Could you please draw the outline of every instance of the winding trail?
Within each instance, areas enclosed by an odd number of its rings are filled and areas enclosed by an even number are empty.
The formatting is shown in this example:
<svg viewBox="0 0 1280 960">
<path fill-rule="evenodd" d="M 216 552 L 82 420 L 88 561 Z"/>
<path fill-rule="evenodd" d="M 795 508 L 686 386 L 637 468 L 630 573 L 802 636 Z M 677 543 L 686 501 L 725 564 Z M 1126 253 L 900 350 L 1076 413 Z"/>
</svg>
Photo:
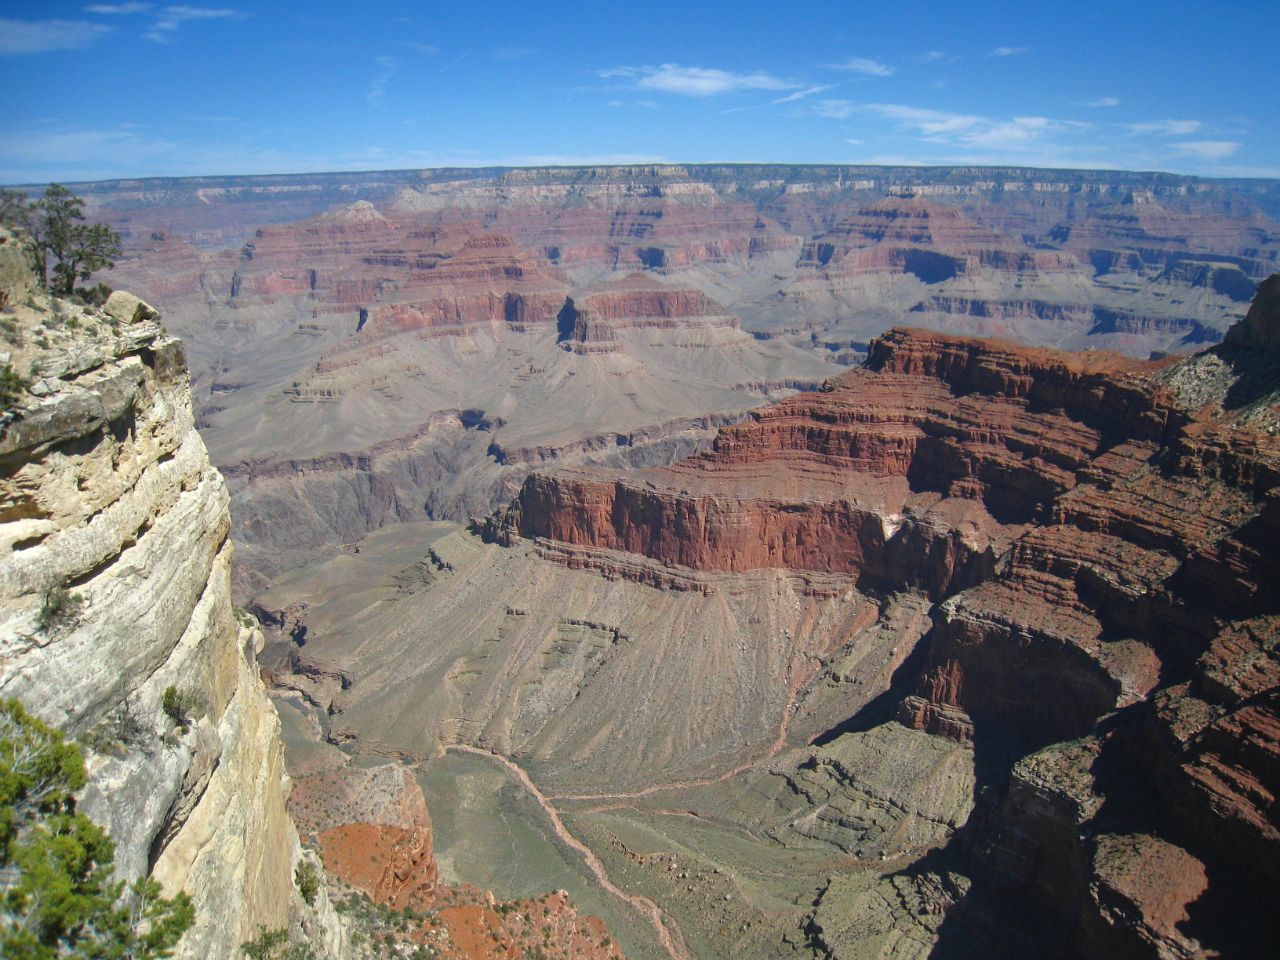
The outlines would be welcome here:
<svg viewBox="0 0 1280 960">
<path fill-rule="evenodd" d="M 580 854 L 601 887 L 642 914 L 654 928 L 664 949 L 673 960 L 692 960 L 685 946 L 681 932 L 674 922 L 665 919 L 659 907 L 649 898 L 624 892 L 611 881 L 602 863 L 593 851 L 572 835 L 547 797 L 542 793 L 523 769 L 507 757 L 492 751 L 465 744 L 449 744 L 444 750 L 467 753 L 487 758 L 501 765 L 527 790 L 547 815 L 558 838 Z"/>
</svg>

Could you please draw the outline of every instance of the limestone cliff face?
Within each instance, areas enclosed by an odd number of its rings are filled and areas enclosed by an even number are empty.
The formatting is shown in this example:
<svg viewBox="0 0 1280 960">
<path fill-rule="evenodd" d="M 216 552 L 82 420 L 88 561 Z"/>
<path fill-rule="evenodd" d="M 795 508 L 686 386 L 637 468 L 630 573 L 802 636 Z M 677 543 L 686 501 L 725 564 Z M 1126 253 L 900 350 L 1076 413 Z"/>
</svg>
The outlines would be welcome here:
<svg viewBox="0 0 1280 960">
<path fill-rule="evenodd" d="M 170 895 L 185 888 L 196 904 L 197 922 L 182 942 L 180 956 L 231 957 L 263 928 L 279 929 L 298 922 L 302 911 L 292 876 L 301 848 L 285 807 L 289 783 L 282 764 L 279 722 L 253 661 L 262 637 L 251 619 L 239 620 L 231 602 L 228 495 L 194 428 L 187 374 L 180 342 L 165 334 L 149 307 L 116 292 L 103 310 L 73 305 L 27 289 L 5 313 L 10 366 L 33 381 L 3 416 L 0 464 L 0 697 L 17 697 L 42 718 L 94 744 L 87 752 L 90 778 L 81 809 L 110 828 L 120 877 L 153 873 Z M 170 686 L 182 696 L 183 710 L 165 712 L 161 702 Z M 338 949 L 337 929 L 331 924 L 330 948 Z M 187 713 L 185 726 L 169 714 Z"/>
</svg>

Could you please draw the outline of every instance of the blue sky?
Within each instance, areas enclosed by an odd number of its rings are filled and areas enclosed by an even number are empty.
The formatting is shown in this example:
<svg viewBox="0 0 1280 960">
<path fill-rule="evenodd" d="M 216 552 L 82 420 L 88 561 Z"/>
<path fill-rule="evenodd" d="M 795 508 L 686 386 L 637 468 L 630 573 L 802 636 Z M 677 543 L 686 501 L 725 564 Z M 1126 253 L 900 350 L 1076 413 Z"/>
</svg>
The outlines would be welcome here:
<svg viewBox="0 0 1280 960">
<path fill-rule="evenodd" d="M 207 6 L 133 2 L 93 3 L 6 0 L 0 6 L 0 183 L 164 175 L 243 174 L 436 166 L 667 161 L 1000 164 L 1167 170 L 1221 176 L 1280 176 L 1280 107 L 1274 65 L 1280 42 L 1280 12 L 1269 2 L 909 3 L 510 3 L 220 3 Z"/>
</svg>

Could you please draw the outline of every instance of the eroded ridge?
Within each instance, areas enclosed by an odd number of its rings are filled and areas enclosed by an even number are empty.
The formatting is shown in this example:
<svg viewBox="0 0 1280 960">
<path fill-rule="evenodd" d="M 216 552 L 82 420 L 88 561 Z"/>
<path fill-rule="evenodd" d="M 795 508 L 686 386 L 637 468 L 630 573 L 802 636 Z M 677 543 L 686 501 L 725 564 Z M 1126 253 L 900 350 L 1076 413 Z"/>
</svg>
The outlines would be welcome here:
<svg viewBox="0 0 1280 960">
<path fill-rule="evenodd" d="M 870 592 L 922 591 L 936 602 L 915 677 L 896 706 L 898 723 L 975 747 L 982 792 L 969 824 L 944 851 L 974 883 L 957 885 L 922 863 L 908 870 L 910 890 L 953 913 L 923 939 L 1016 937 L 1033 953 L 1052 936 L 1069 935 L 1080 953 L 1148 955 L 1255 948 L 1274 932 L 1263 904 L 1280 890 L 1276 796 L 1280 786 L 1279 611 L 1271 585 L 1280 581 L 1280 471 L 1275 344 L 1280 324 L 1280 278 L 1272 278 L 1225 344 L 1181 363 L 1132 361 L 1100 352 L 1081 355 L 898 329 L 873 342 L 865 366 L 723 429 L 710 451 L 670 467 L 621 476 L 582 470 L 534 474 L 509 509 L 479 527 L 488 538 L 507 543 L 533 538 L 542 557 L 624 578 L 643 566 L 607 562 L 611 552 L 638 554 L 676 571 L 746 571 L 772 567 L 844 573 Z M 1227 902 L 1238 896 L 1245 916 L 1228 920 Z"/>
</svg>

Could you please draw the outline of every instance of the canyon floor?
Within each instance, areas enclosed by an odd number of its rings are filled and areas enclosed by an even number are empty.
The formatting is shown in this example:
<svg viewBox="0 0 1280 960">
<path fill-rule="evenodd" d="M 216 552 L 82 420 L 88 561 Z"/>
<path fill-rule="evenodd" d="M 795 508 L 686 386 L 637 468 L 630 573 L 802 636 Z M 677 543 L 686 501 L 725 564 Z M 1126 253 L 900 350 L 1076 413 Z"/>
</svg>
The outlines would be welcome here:
<svg viewBox="0 0 1280 960">
<path fill-rule="evenodd" d="M 416 552 L 376 534 L 343 564 L 366 585 L 361 595 L 324 596 L 334 581 L 325 569 L 272 589 L 260 602 L 305 613 L 306 641 L 277 651 L 293 661 L 285 682 L 303 692 L 282 702 L 287 748 L 298 776 L 360 757 L 395 757 L 415 768 L 433 814 L 441 873 L 515 899 L 566 888 L 579 909 L 602 917 L 629 957 L 809 954 L 806 924 L 834 877 L 862 877 L 868 889 L 945 838 L 969 808 L 974 780 L 972 749 L 892 724 L 875 723 L 873 699 L 887 688 L 927 623 L 925 601 L 904 597 L 885 609 L 835 579 L 774 572 L 712 577 L 680 592 L 564 568 L 524 551 L 505 550 L 462 530 L 443 535 L 422 555 L 425 530 Z M 864 704 L 867 732 L 831 734 Z M 316 743 L 319 732 L 341 748 Z M 859 770 L 856 783 L 840 773 Z"/>
</svg>

